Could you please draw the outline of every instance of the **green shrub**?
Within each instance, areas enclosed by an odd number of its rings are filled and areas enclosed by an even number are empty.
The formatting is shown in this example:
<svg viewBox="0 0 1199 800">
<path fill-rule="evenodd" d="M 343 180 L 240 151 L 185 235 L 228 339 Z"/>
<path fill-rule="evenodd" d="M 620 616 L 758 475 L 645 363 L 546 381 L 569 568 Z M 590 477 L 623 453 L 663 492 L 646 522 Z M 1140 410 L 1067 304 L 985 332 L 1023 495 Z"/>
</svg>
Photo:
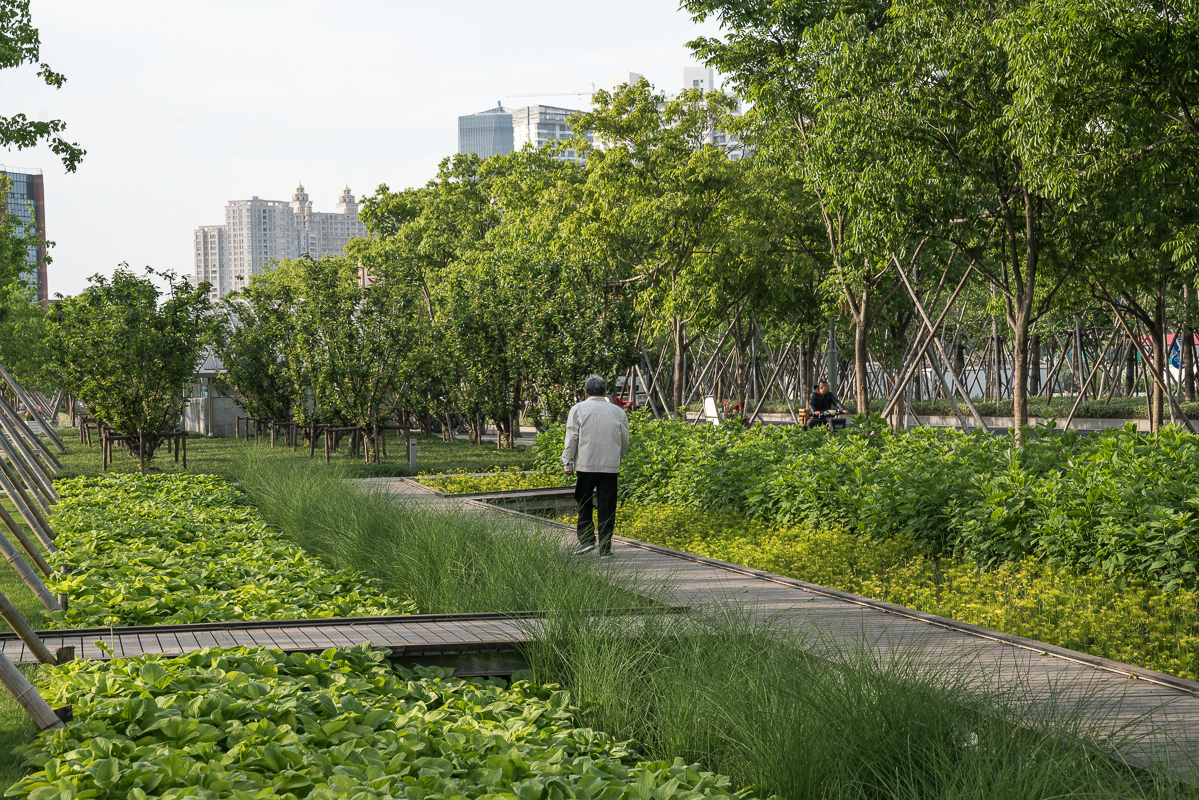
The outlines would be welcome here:
<svg viewBox="0 0 1199 800">
<path fill-rule="evenodd" d="M 832 527 L 789 526 L 778 529 L 731 514 L 707 513 L 691 508 L 626 504 L 618 512 L 617 530 L 620 535 L 754 568 L 1055 645 L 1195 680 L 1199 678 L 1199 591 L 1179 589 L 1169 592 L 1135 579 L 1120 587 L 1101 574 L 1075 571 L 1027 559 L 984 571 L 969 563 L 923 557 L 899 539 L 878 542 Z"/>
<path fill-rule="evenodd" d="M 8 795 L 30 797 L 195 797 L 412 798 L 478 797 L 517 800 L 751 798 L 750 792 L 731 793 L 728 779 L 678 762 L 641 762 L 623 745 L 604 733 L 576 727 L 577 711 L 566 692 L 521 681 L 505 689 L 499 682 L 452 680 L 447 669 L 392 670 L 385 661 L 385 653 L 363 645 L 347 650 L 328 650 L 318 656 L 248 648 L 209 648 L 177 659 L 154 656 L 105 662 L 79 661 L 45 671 L 51 703 L 72 705 L 77 718 L 63 729 L 44 733 L 26 752 L 40 770 L 11 787 Z"/>
<path fill-rule="evenodd" d="M 456 472 L 418 475 L 415 479 L 422 484 L 449 494 L 467 494 L 541 488 L 564 485 L 567 477 L 562 473 L 556 479 L 541 473 L 527 473 L 515 467 L 507 468 L 496 467 L 484 473 Z"/>
<path fill-rule="evenodd" d="M 259 515 L 223 479 L 213 476 L 169 475 L 110 475 L 57 481 L 60 497 L 53 518 L 61 550 L 50 559 L 55 567 L 70 566 L 71 574 L 56 574 L 46 582 L 52 591 L 68 594 L 68 611 L 54 613 L 56 627 L 87 627 L 240 620 L 360 616 L 415 613 L 413 602 L 385 592 L 378 582 L 352 570 L 331 570 L 265 525 Z"/>
<path fill-rule="evenodd" d="M 921 429 L 895 433 L 875 420 L 854 434 L 831 437 L 824 432 L 772 426 L 699 426 L 635 414 L 630 419 L 632 438 L 621 476 L 620 491 L 624 501 L 682 506 L 740 514 L 774 525 L 836 525 L 873 539 L 907 541 L 931 556 L 947 554 L 988 566 L 1032 557 L 1052 565 L 1099 571 L 1115 579 L 1142 579 L 1168 589 L 1195 586 L 1199 541 L 1199 439 L 1172 427 L 1152 436 L 1137 434 L 1132 426 L 1085 436 L 1072 431 L 1031 430 L 1025 447 L 1016 448 L 1013 438 Z M 537 437 L 538 470 L 548 475 L 550 459 L 561 449 L 562 429 L 556 426 Z"/>
</svg>

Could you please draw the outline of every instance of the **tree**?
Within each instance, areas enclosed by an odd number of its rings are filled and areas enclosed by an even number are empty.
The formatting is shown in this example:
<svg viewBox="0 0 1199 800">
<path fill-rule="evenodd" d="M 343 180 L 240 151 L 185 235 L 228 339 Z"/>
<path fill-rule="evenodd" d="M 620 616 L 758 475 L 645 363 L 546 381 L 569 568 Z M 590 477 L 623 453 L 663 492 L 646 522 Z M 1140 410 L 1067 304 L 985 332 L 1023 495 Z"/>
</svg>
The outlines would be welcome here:
<svg viewBox="0 0 1199 800">
<path fill-rule="evenodd" d="M 136 277 L 123 263 L 108 280 L 102 275 L 92 276 L 90 286 L 78 296 L 59 299 L 50 312 L 48 344 L 59 380 L 101 421 L 120 435 L 141 438 L 147 461 L 161 442 L 160 435 L 178 425 L 187 387 L 216 331 L 207 282 L 193 288 L 186 278 L 179 279 L 172 273 L 157 273 L 149 269 L 145 278 Z M 151 276 L 167 283 L 167 292 L 161 292 Z M 128 445 L 129 453 L 138 454 L 138 444 Z"/>
<path fill-rule="evenodd" d="M 15 68 L 27 64 L 38 64 L 38 76 L 49 86 L 60 89 L 66 79 L 62 74 L 55 72 L 45 63 L 40 63 L 40 38 L 38 30 L 33 27 L 29 8 L 30 0 L 0 0 L 0 69 Z M 27 149 L 45 140 L 53 153 L 59 156 L 68 172 L 74 172 L 86 152 L 76 143 L 67 142 L 60 135 L 67 125 L 61 120 L 38 121 L 28 119 L 23 113 L 6 117 L 0 116 L 0 144 L 7 148 Z"/>
<path fill-rule="evenodd" d="M 36 291 L 23 282 L 15 281 L 4 287 L 0 287 L 0 363 L 23 385 L 44 390 L 52 387 L 53 381 L 46 369 L 51 359 L 46 339 L 48 332 L 46 312 L 38 301 Z"/>
<path fill-rule="evenodd" d="M 295 332 L 290 289 L 281 282 L 257 281 L 254 275 L 249 286 L 226 297 L 224 304 L 226 314 L 218 333 L 215 350 L 226 370 L 225 379 L 240 396 L 241 405 L 250 417 L 288 422 L 305 403 L 303 384 L 296 381 L 295 371 L 287 359 Z"/>
<path fill-rule="evenodd" d="M 571 116 L 574 131 L 591 131 L 595 144 L 578 135 L 566 145 L 586 154 L 585 181 L 574 189 L 568 202 L 576 211 L 564 221 L 564 235 L 580 252 L 597 254 L 622 268 L 618 280 L 636 290 L 642 318 L 657 321 L 671 340 L 673 355 L 673 412 L 682 413 L 686 353 L 690 340 L 687 326 L 707 318 L 722 317 L 744 299 L 739 292 L 717 294 L 710 289 L 714 278 L 736 266 L 754 268 L 755 260 L 735 258 L 747 249 L 735 241 L 757 227 L 757 220 L 746 226 L 747 165 L 733 159 L 713 138 L 734 107 L 734 100 L 720 93 L 688 90 L 670 101 L 641 78 L 638 84 L 596 94 L 592 111 Z M 728 281 L 725 286 L 736 287 L 739 281 Z"/>
<path fill-rule="evenodd" d="M 843 191 L 862 173 L 851 152 L 827 149 L 829 133 L 838 133 L 839 117 L 827 109 L 828 85 L 820 79 L 828 64 L 852 41 L 844 40 L 831 44 L 823 39 L 826 28 L 848 18 L 854 21 L 856 38 L 867 37 L 884 25 L 890 3 L 880 0 L 846 0 L 832 3 L 809 0 L 784 5 L 757 0 L 748 3 L 731 0 L 684 0 L 683 5 L 699 21 L 717 17 L 726 30 L 722 38 L 701 38 L 688 43 L 701 59 L 729 76 L 739 95 L 754 103 L 754 113 L 763 129 L 756 141 L 762 152 L 777 160 L 789 157 L 810 201 L 805 213 L 818 213 L 823 227 L 825 288 L 851 317 L 854 330 L 854 356 L 858 408 L 864 411 L 869 405 L 868 332 L 899 288 L 897 284 L 885 285 L 890 269 L 886 254 L 860 251 L 864 240 L 855 233 L 860 207 L 852 191 Z"/>
<path fill-rule="evenodd" d="M 379 460 L 375 426 L 385 423 L 397 390 L 406 377 L 409 353 L 415 350 L 421 328 L 416 311 L 419 298 L 412 288 L 385 280 L 366 288 L 357 281 L 357 268 L 346 258 L 327 256 L 317 260 L 305 256 L 296 262 L 302 279 L 291 309 L 294 327 L 291 361 L 303 365 L 303 375 L 308 379 L 318 414 L 328 420 L 365 428 L 369 460 Z"/>
</svg>

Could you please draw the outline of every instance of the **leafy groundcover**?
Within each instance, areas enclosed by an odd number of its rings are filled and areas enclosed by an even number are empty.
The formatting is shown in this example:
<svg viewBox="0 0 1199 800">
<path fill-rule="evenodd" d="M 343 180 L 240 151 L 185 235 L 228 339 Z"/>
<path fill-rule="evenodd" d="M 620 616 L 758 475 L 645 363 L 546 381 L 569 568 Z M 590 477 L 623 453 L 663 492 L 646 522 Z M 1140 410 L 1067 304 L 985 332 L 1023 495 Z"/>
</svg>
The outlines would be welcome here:
<svg viewBox="0 0 1199 800">
<path fill-rule="evenodd" d="M 51 522 L 59 533 L 56 544 L 63 549 L 50 559 L 55 567 L 70 566 L 70 574 L 56 573 L 48 583 L 52 591 L 68 594 L 68 611 L 54 614 L 56 627 L 79 627 L 402 614 L 418 611 L 410 601 L 389 594 L 375 581 L 358 572 L 330 569 L 263 522 L 257 510 L 247 505 L 237 491 L 216 475 L 108 475 L 57 481 L 60 499 Z"/>
<path fill-rule="evenodd" d="M 72 703 L 77 718 L 64 729 L 41 735 L 25 754 L 40 770 L 10 787 L 8 797 L 172 798 L 438 798 L 461 797 L 514 800 L 693 800 L 706 797 L 749 799 L 749 791 L 733 792 L 727 779 L 681 762 L 641 762 L 625 745 L 598 731 L 576 727 L 576 712 L 566 692 L 520 680 L 507 687 L 500 682 L 453 679 L 446 670 L 391 668 L 383 652 L 363 645 L 350 649 L 331 649 L 317 656 L 247 648 L 210 648 L 179 658 L 147 657 L 106 662 L 78 661 L 44 671 L 49 685 L 42 691 L 54 705 Z"/>
<path fill-rule="evenodd" d="M 739 514 L 773 526 L 833 527 L 880 541 L 908 542 L 928 556 L 950 556 L 989 568 L 1030 558 L 1053 567 L 1099 573 L 1119 582 L 1136 579 L 1166 590 L 1199 588 L 1199 437 L 1173 427 L 1154 435 L 1138 434 L 1132 425 L 1087 436 L 1048 429 L 1029 430 L 1026 445 L 1017 449 L 1013 437 L 919 429 L 895 433 L 875 419 L 861 431 L 833 437 L 795 427 L 697 426 L 678 420 L 653 420 L 638 412 L 630 416 L 631 442 L 620 472 L 621 500 Z M 559 473 L 564 426 L 553 426 L 537 438 L 537 470 L 548 477 Z"/>
</svg>

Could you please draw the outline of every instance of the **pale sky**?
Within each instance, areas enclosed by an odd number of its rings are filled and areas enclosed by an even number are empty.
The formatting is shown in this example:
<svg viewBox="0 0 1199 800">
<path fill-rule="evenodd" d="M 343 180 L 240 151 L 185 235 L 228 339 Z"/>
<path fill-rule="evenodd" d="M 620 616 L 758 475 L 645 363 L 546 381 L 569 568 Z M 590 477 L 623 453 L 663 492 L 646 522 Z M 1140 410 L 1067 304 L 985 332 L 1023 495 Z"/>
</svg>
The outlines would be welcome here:
<svg viewBox="0 0 1199 800">
<path fill-rule="evenodd" d="M 121 262 L 192 275 L 192 233 L 198 225 L 222 223 L 225 202 L 252 196 L 287 201 L 301 179 L 317 211 L 332 212 L 344 184 L 360 199 L 385 182 L 392 190 L 426 183 L 442 158 L 457 151 L 457 117 L 495 106 L 541 103 L 586 108 L 587 97 L 512 97 L 508 95 L 607 88 L 609 74 L 628 71 L 643 73 L 657 88 L 673 93 L 682 88 L 682 69 L 696 63 L 684 42 L 719 32 L 714 23 L 696 27 L 673 0 L 610 0 L 596 5 L 484 0 L 425 2 L 373 0 L 200 0 L 32 0 L 32 16 L 42 38 L 42 60 L 68 78 L 62 90 L 43 85 L 30 67 L 0 72 L 0 115 L 21 114 L 67 122 L 66 138 L 89 151 L 76 173 L 68 174 L 48 148 L 0 151 L 0 163 L 44 171 L 48 238 L 56 242 L 49 271 L 49 294 L 79 292 L 93 273 L 110 273 Z"/>
</svg>

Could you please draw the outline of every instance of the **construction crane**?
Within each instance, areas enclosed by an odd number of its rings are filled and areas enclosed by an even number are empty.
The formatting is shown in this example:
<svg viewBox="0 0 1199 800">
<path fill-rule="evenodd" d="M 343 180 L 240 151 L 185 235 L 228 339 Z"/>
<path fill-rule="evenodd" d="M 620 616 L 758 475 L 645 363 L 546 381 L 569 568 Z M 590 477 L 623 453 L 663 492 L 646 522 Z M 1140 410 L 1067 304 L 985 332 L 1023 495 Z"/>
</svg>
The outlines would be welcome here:
<svg viewBox="0 0 1199 800">
<path fill-rule="evenodd" d="M 587 96 L 589 100 L 593 100 L 597 92 L 596 86 L 592 82 L 590 91 L 574 91 L 546 92 L 515 94 L 506 95 L 510 98 L 531 97 L 573 96 Z"/>
</svg>

